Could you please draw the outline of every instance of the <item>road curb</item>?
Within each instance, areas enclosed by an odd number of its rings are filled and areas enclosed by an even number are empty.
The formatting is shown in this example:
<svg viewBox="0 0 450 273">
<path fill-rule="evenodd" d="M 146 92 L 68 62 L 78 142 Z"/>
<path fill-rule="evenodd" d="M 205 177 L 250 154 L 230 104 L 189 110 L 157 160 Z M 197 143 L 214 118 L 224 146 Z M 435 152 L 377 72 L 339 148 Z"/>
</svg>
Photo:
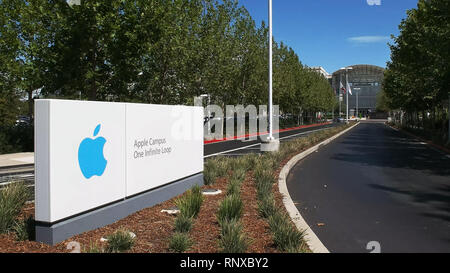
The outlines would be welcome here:
<svg viewBox="0 0 450 273">
<path fill-rule="evenodd" d="M 289 193 L 287 186 L 286 181 L 291 169 L 300 161 L 319 149 L 319 147 L 326 145 L 346 133 L 360 124 L 361 123 L 356 123 L 355 125 L 341 132 L 326 140 L 303 152 L 293 157 L 282 169 L 280 173 L 278 183 L 279 191 L 283 198 L 283 203 L 290 217 L 296 226 L 299 230 L 304 231 L 304 237 L 306 242 L 313 253 L 330 253 L 329 251 L 306 222 L 299 212 L 292 199 Z"/>
</svg>

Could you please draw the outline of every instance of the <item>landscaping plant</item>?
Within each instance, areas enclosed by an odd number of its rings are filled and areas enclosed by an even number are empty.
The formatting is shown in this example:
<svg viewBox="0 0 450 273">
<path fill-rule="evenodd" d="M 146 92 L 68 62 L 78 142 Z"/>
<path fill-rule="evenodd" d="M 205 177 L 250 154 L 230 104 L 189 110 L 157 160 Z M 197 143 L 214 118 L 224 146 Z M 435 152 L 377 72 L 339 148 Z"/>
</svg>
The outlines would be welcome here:
<svg viewBox="0 0 450 273">
<path fill-rule="evenodd" d="M 26 186 L 24 182 L 13 182 L 0 190 L 0 233 L 5 233 L 9 231 L 13 228 L 20 213 L 30 196 L 30 193 Z"/>
</svg>

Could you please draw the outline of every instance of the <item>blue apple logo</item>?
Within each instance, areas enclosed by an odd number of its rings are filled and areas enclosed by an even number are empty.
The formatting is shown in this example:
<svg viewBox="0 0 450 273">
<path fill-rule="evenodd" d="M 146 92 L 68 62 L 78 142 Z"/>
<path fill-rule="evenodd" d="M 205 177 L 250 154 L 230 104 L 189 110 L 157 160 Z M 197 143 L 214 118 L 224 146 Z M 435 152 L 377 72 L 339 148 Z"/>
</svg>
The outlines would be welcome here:
<svg viewBox="0 0 450 273">
<path fill-rule="evenodd" d="M 106 142 L 106 139 L 102 137 L 99 137 L 95 139 L 88 138 L 84 139 L 81 143 L 78 150 L 78 158 L 79 164 L 81 171 L 86 179 L 89 179 L 94 176 L 102 176 L 105 170 L 107 165 L 107 161 L 104 157 L 103 152 L 104 146 Z M 95 128 L 93 136 L 96 137 L 101 129 L 101 123 Z"/>
</svg>

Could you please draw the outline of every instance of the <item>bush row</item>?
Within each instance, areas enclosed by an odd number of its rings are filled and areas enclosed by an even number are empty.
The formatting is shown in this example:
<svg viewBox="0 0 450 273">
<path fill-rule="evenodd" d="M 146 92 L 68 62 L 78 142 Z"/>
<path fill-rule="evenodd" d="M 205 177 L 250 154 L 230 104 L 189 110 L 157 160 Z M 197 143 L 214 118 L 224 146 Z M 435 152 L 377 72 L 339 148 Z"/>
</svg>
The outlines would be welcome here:
<svg viewBox="0 0 450 273">
<path fill-rule="evenodd" d="M 219 205 L 219 208 L 217 214 L 217 218 L 221 229 L 220 233 L 219 246 L 221 253 L 245 253 L 249 245 L 249 241 L 245 233 L 244 233 L 242 224 L 240 220 L 244 210 L 244 205 L 241 196 L 241 186 L 246 177 L 246 173 L 249 167 L 245 164 L 240 164 L 244 162 L 243 158 L 227 159 L 220 158 L 229 166 L 227 167 L 234 171 L 229 179 L 226 196 Z"/>
<path fill-rule="evenodd" d="M 192 241 L 188 234 L 192 228 L 193 222 L 198 215 L 200 211 L 203 201 L 203 195 L 200 187 L 196 185 L 184 195 L 175 202 L 180 212 L 175 221 L 174 228 L 175 232 L 170 239 L 169 244 L 169 249 L 173 252 L 182 253 L 188 250 L 192 246 Z"/>
</svg>

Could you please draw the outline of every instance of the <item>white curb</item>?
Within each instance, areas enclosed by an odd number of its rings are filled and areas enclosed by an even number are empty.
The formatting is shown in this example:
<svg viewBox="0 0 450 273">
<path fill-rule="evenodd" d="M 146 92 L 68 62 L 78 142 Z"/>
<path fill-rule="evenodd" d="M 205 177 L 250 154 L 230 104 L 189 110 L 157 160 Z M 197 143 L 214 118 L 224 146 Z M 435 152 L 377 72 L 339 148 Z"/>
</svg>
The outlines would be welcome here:
<svg viewBox="0 0 450 273">
<path fill-rule="evenodd" d="M 278 183 L 279 191 L 283 197 L 283 202 L 285 207 L 296 226 L 299 230 L 304 231 L 304 237 L 306 242 L 313 253 L 330 253 L 328 249 L 324 245 L 309 226 L 301 215 L 290 196 L 286 183 L 287 176 L 288 176 L 291 169 L 301 160 L 318 150 L 320 146 L 323 146 L 328 144 L 337 138 L 346 133 L 358 125 L 360 124 L 358 123 L 353 126 L 324 141 L 313 147 L 297 155 L 290 160 L 283 168 L 280 173 Z"/>
</svg>

